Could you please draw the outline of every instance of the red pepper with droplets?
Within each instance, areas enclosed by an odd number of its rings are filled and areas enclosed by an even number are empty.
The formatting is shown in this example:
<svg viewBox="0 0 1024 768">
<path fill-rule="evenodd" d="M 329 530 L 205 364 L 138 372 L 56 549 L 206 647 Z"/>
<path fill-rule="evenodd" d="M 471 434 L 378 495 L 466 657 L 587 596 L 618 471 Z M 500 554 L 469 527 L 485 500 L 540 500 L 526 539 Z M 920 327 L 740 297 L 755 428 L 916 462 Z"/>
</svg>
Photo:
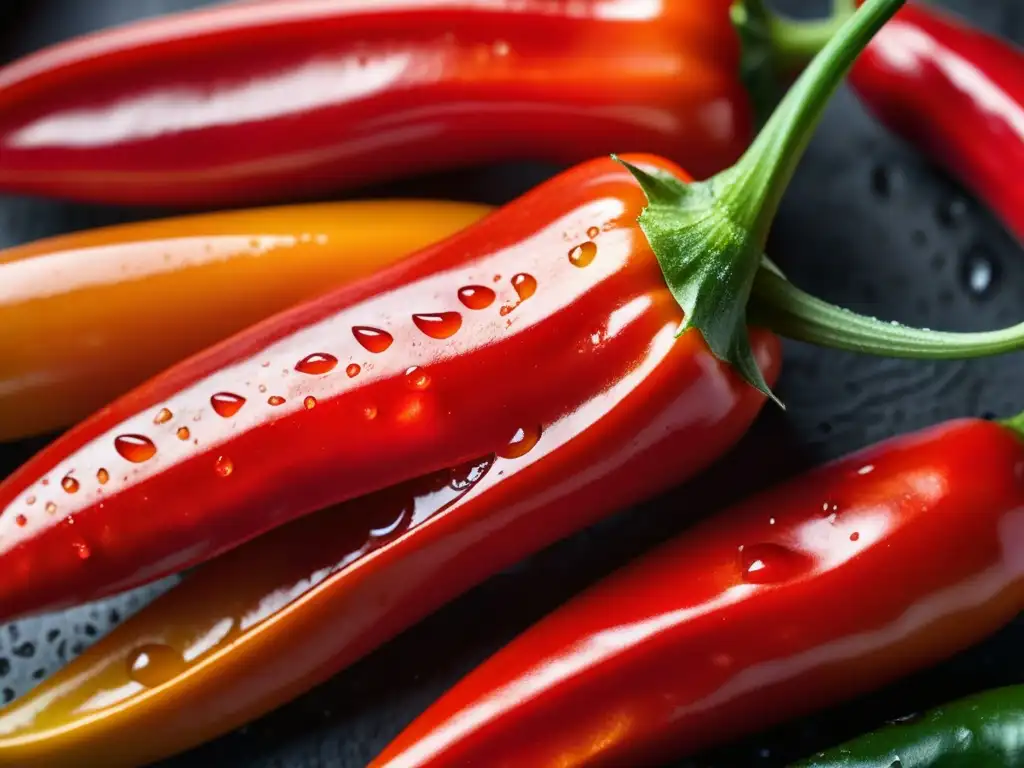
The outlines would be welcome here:
<svg viewBox="0 0 1024 768">
<path fill-rule="evenodd" d="M 415 721 L 371 764 L 373 768 L 437 768 L 467 765 L 557 765 L 569 768 L 656 764 L 817 710 L 868 691 L 948 657 L 978 641 L 1014 618 L 1024 606 L 1024 417 L 1002 424 L 972 419 L 956 421 L 882 443 L 762 493 L 679 536 L 590 588 L 539 622 L 467 676 Z"/>
<path fill-rule="evenodd" d="M 0 619 L 97 598 L 202 562 L 293 518 L 491 453 L 557 467 L 574 483 L 612 459 L 602 434 L 610 420 L 629 417 L 618 447 L 635 456 L 683 424 L 721 424 L 719 438 L 698 441 L 708 462 L 738 437 L 769 388 L 773 343 L 745 326 L 749 309 L 796 338 L 874 353 L 946 358 L 999 353 L 1024 347 L 1024 327 L 976 335 L 927 333 L 853 315 L 802 294 L 762 260 L 764 244 L 779 199 L 829 97 L 859 51 L 901 1 L 872 0 L 814 60 L 739 164 L 704 183 L 687 183 L 685 172 L 664 160 L 644 155 L 619 164 L 606 157 L 571 169 L 449 239 L 393 266 L 267 320 L 157 376 L 61 437 L 0 484 Z M 608 493 L 618 507 L 689 476 L 699 463 L 664 452 L 648 460 L 630 494 Z M 567 523 L 543 521 L 527 542 L 506 545 L 517 557 L 612 510 L 602 504 Z M 645 393 L 636 414 L 616 402 L 633 391 Z M 556 448 L 569 438 L 578 449 L 571 454 Z"/>
<path fill-rule="evenodd" d="M 986 202 L 1020 240 L 1024 240 L 1024 119 L 1024 51 L 1010 42 L 977 30 L 947 14 L 918 2 L 907 6 L 870 45 L 851 71 L 851 85 L 869 110 L 889 128 L 926 153 Z"/>
<path fill-rule="evenodd" d="M 204 205 L 234 204 L 335 190 L 421 172 L 512 158 L 575 162 L 613 151 L 637 148 L 675 156 L 701 177 L 734 163 L 753 136 L 752 108 L 739 77 L 740 46 L 729 19 L 730 0 L 655 2 L 624 0 L 454 2 L 450 0 L 360 0 L 356 2 L 295 1 L 236 3 L 138 22 L 58 44 L 0 69 L 0 189 L 120 204 Z M 785 54 L 788 37 L 779 26 L 776 46 Z"/>
</svg>

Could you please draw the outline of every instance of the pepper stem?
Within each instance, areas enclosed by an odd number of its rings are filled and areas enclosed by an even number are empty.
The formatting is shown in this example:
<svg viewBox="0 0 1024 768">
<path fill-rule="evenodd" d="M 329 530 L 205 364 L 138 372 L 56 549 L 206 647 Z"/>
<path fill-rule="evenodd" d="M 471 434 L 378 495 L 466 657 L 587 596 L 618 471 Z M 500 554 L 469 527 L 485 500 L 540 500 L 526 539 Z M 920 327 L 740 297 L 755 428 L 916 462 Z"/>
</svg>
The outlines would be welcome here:
<svg viewBox="0 0 1024 768">
<path fill-rule="evenodd" d="M 763 126 L 782 97 L 789 83 L 824 47 L 840 28 L 856 12 L 856 0 L 833 0 L 831 15 L 823 19 L 796 20 L 771 11 L 764 0 L 742 0 L 732 7 L 732 20 L 742 44 L 741 75 L 754 108 L 757 126 Z"/>
<path fill-rule="evenodd" d="M 1019 438 L 1024 439 L 1024 411 L 1014 416 L 1006 419 L 999 420 L 998 423 L 1004 427 L 1014 432 Z"/>
<path fill-rule="evenodd" d="M 748 382 L 777 401 L 764 379 L 751 350 L 746 325 L 747 304 L 760 266 L 767 236 L 783 194 L 830 98 L 858 55 L 884 23 L 903 5 L 904 0 L 868 0 L 842 25 L 793 86 L 758 137 L 737 164 L 705 182 L 685 184 L 663 170 L 626 165 L 645 192 L 649 204 L 637 220 L 660 265 L 669 289 L 685 314 L 678 333 L 697 328 L 716 357 L 733 365 Z"/>
</svg>

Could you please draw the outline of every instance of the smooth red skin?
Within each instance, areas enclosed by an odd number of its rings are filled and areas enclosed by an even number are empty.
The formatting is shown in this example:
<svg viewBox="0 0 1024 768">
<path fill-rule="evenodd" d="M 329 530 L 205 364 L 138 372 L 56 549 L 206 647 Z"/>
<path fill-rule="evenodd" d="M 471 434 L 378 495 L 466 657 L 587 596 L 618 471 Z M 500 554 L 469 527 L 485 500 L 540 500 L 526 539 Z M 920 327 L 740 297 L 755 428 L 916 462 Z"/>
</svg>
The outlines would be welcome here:
<svg viewBox="0 0 1024 768">
<path fill-rule="evenodd" d="M 638 487 L 649 493 L 690 475 L 738 439 L 764 400 L 716 361 L 694 332 L 673 340 L 682 317 L 636 219 L 646 203 L 642 191 L 620 164 L 606 157 L 569 170 L 451 238 L 383 271 L 273 317 L 166 371 L 73 429 L 20 468 L 0 488 L 0 618 L 50 609 L 110 594 L 207 560 L 271 528 L 318 509 L 503 449 L 521 429 L 544 428 L 544 435 L 526 459 L 570 484 L 610 471 L 605 463 L 629 458 L 637 478 L 610 490 L 598 482 L 599 509 L 562 510 L 550 527 L 560 535 L 636 496 Z M 413 312 L 461 311 L 463 328 L 448 340 L 433 340 L 413 325 Z M 115 436 L 142 434 L 155 440 L 157 454 L 142 464 L 130 464 L 115 451 Z M 387 329 L 396 339 L 387 351 L 373 355 L 353 338 L 354 325 Z M 488 285 L 499 297 L 484 311 L 463 308 L 456 293 L 466 285 Z M 295 363 L 316 352 L 333 354 L 340 364 L 325 377 L 296 373 Z M 223 391 L 249 398 L 235 418 L 214 415 L 210 397 Z M 512 276 L 530 273 L 539 284 L 534 295 L 503 315 L 499 308 L 517 300 Z M 763 365 L 774 376 L 778 358 L 777 340 L 760 332 L 752 334 Z M 585 269 L 572 265 L 568 253 L 591 236 L 598 250 Z M 416 366 L 431 378 L 427 389 L 413 389 L 407 369 Z M 659 158 L 640 156 L 636 161 L 686 177 L 680 169 Z M 562 441 L 578 447 L 541 462 L 534 461 Z M 64 493 L 60 482 L 69 472 L 81 482 L 78 493 Z M 542 528 L 515 533 L 547 543 L 554 534 Z M 617 386 L 635 394 L 610 414 Z M 687 450 L 657 448 L 670 439 L 694 445 Z M 159 425 L 153 420 L 165 407 L 174 417 Z M 354 379 L 344 373 L 352 361 L 363 368 Z M 216 471 L 229 460 L 234 470 L 225 478 Z M 192 432 L 187 442 L 175 437 L 182 425 Z M 97 483 L 99 469 L 109 470 L 109 484 Z M 286 398 L 284 406 L 268 405 L 274 395 Z M 605 433 L 621 418 L 612 443 Z M 528 551 L 518 542 L 508 543 L 518 555 Z M 303 405 L 309 395 L 318 401 L 311 411 Z"/>
<path fill-rule="evenodd" d="M 1024 50 L 1004 40 L 969 27 L 952 17 L 919 4 L 907 6 L 880 31 L 852 69 L 851 83 L 862 101 L 886 126 L 923 151 L 992 207 L 1018 238 L 1024 240 L 1024 84 Z"/>
<path fill-rule="evenodd" d="M 1011 431 L 992 423 L 965 419 L 885 442 L 754 497 L 673 540 L 586 591 L 535 625 L 456 685 L 394 741 L 372 765 L 376 768 L 463 766 L 638 766 L 665 760 L 831 705 L 930 665 L 979 640 L 1013 618 L 1021 608 L 1024 583 L 1024 443 Z M 776 575 L 768 584 L 745 582 L 743 569 L 756 558 L 768 567 L 757 572 Z M 777 567 L 784 561 L 764 544 L 783 546 L 790 552 L 790 569 Z"/>
<path fill-rule="evenodd" d="M 0 189 L 110 203 L 192 205 L 233 204 L 322 192 L 433 170 L 517 157 L 571 163 L 612 152 L 647 151 L 674 158 L 701 178 L 725 168 L 738 158 L 753 134 L 750 105 L 738 77 L 739 44 L 729 19 L 730 0 L 330 0 L 290 0 L 286 2 L 237 3 L 140 22 L 60 44 L 0 69 Z"/>
</svg>

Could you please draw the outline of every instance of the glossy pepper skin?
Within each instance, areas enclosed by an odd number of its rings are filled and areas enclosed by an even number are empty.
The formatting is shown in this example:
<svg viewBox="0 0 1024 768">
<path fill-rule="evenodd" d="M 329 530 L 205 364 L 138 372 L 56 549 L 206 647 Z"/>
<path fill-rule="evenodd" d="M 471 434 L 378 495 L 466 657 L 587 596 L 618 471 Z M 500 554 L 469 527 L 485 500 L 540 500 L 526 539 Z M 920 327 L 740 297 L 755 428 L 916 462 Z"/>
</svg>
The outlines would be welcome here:
<svg viewBox="0 0 1024 768">
<path fill-rule="evenodd" d="M 1014 617 L 1021 608 L 1024 575 L 1024 442 L 1015 430 L 987 421 L 963 420 L 885 442 L 762 493 L 678 537 L 589 589 L 525 632 L 455 686 L 399 736 L 372 765 L 396 768 L 484 765 L 630 766 L 657 763 L 852 697 L 935 662 L 975 642 Z"/>
<path fill-rule="evenodd" d="M 1024 165 L 1024 51 L 1009 42 L 970 27 L 951 16 L 918 3 L 906 6 L 875 38 L 853 68 L 849 82 L 870 111 L 889 128 L 926 153 L 990 206 L 1018 238 L 1024 241 L 1024 186 L 1020 182 Z"/>
<path fill-rule="evenodd" d="M 0 69 L 0 189 L 121 204 L 222 205 L 322 192 L 436 169 L 524 157 L 568 164 L 615 151 L 644 150 L 674 157 L 701 178 L 726 167 L 738 158 L 752 136 L 751 108 L 738 76 L 740 48 L 729 18 L 730 0 L 651 2 L 644 0 L 501 0 L 476 4 L 449 0 L 293 0 L 289 2 L 237 3 L 139 22 L 59 44 Z"/>
<path fill-rule="evenodd" d="M 647 291 L 627 303 L 621 332 L 639 338 L 655 327 L 663 328 L 635 368 L 580 404 L 578 411 L 547 427 L 530 451 L 531 436 L 517 447 L 320 512 L 273 531 L 205 565 L 35 689 L 0 712 L 0 763 L 39 768 L 136 766 L 191 747 L 252 720 L 313 687 L 488 576 L 601 517 L 693 475 L 738 440 L 756 413 L 762 397 L 715 362 L 693 334 L 672 342 L 663 298 Z M 773 381 L 779 366 L 779 348 L 773 336 L 758 334 L 757 351 Z M 144 652 L 158 661 L 146 660 L 141 672 L 132 672 Z M 650 299 L 642 314 L 632 313 Z"/>
<path fill-rule="evenodd" d="M 893 722 L 884 728 L 795 764 L 792 768 L 890 768 L 897 764 L 905 768 L 1020 768 L 1024 763 L 1024 687 L 1014 686 L 986 692 L 944 705 L 919 715 L 912 715 Z"/>
<path fill-rule="evenodd" d="M 555 476 L 581 478 L 580 469 L 617 454 L 601 436 L 616 399 L 637 404 L 627 421 L 637 455 L 657 441 L 641 425 L 674 412 L 667 429 L 708 430 L 691 455 L 707 462 L 738 438 L 763 400 L 725 372 L 700 342 L 674 338 L 682 316 L 637 221 L 645 196 L 622 166 L 607 157 L 570 169 L 457 235 L 388 268 L 264 321 L 149 381 L 65 434 L 0 484 L 0 618 L 91 600 L 199 563 L 304 514 L 494 452 L 538 459 L 573 434 L 580 458 Z M 663 487 L 689 474 L 696 459 L 658 451 L 640 484 Z M 774 342 L 755 332 L 759 358 L 773 373 Z M 639 157 L 638 162 L 685 175 L 658 158 Z"/>
<path fill-rule="evenodd" d="M 395 200 L 322 204 L 233 211 L 116 226 L 51 238 L 0 252 L 0 327 L 8 330 L 0 336 L 0 440 L 15 439 L 68 426 L 84 418 L 168 366 L 276 312 L 394 262 L 473 223 L 490 210 L 485 206 L 462 203 Z"/>
</svg>

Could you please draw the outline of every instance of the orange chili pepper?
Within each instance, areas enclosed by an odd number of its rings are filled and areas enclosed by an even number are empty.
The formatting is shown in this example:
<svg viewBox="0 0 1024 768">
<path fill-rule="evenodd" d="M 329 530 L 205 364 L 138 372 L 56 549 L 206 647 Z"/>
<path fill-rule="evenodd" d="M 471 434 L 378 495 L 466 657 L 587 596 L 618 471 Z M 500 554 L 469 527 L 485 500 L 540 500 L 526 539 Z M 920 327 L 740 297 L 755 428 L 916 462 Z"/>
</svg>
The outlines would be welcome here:
<svg viewBox="0 0 1024 768">
<path fill-rule="evenodd" d="M 182 217 L 99 229 L 48 239 L 0 252 L 0 362 L 0 441 L 62 428 L 86 416 L 169 365 L 284 308 L 383 267 L 478 220 L 489 210 L 486 206 L 460 203 L 399 200 L 346 202 L 257 209 Z"/>
</svg>

